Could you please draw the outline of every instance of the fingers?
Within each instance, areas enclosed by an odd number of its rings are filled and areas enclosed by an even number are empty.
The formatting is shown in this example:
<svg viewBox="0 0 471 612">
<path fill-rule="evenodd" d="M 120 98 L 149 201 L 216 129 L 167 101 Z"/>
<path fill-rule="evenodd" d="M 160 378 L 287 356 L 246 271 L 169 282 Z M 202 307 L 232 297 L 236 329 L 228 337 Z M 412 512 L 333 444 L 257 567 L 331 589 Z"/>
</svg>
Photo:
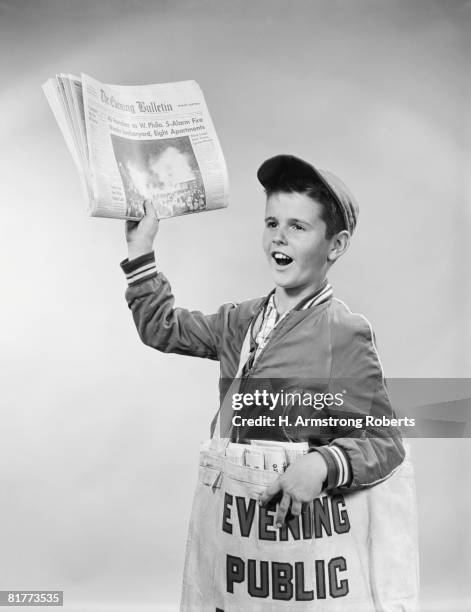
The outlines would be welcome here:
<svg viewBox="0 0 471 612">
<path fill-rule="evenodd" d="M 150 216 L 158 220 L 158 214 L 151 200 L 144 200 L 144 209 L 146 216 Z"/>
<path fill-rule="evenodd" d="M 289 493 L 283 490 L 283 482 L 281 478 L 278 478 L 275 482 L 266 488 L 259 498 L 259 502 L 262 507 L 266 507 L 270 503 L 275 504 L 277 496 L 280 500 L 275 519 L 276 527 L 280 528 L 288 517 L 288 521 L 293 517 L 300 516 L 303 509 L 303 503 L 299 501 Z"/>
<path fill-rule="evenodd" d="M 125 228 L 126 232 L 132 231 L 136 226 L 137 228 L 138 222 L 136 221 L 127 219 L 125 223 Z"/>
<path fill-rule="evenodd" d="M 265 506 L 269 500 L 273 498 L 276 495 L 282 490 L 281 483 L 279 477 L 275 482 L 268 486 L 259 498 L 259 502 L 261 506 Z"/>
<path fill-rule="evenodd" d="M 275 523 L 278 528 L 282 527 L 289 509 L 290 509 L 291 499 L 290 495 L 288 493 L 284 493 L 280 502 L 276 516 Z"/>
</svg>

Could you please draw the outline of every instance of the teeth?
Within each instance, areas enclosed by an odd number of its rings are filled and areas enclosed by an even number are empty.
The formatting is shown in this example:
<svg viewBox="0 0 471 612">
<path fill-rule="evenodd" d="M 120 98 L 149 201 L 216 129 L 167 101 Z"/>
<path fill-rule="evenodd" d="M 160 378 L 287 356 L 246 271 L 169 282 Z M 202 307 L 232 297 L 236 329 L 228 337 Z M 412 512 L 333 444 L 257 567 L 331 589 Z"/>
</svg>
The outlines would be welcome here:
<svg viewBox="0 0 471 612">
<path fill-rule="evenodd" d="M 292 258 L 282 253 L 278 252 L 275 252 L 271 254 L 277 265 L 281 267 L 289 266 L 292 262 Z"/>
</svg>

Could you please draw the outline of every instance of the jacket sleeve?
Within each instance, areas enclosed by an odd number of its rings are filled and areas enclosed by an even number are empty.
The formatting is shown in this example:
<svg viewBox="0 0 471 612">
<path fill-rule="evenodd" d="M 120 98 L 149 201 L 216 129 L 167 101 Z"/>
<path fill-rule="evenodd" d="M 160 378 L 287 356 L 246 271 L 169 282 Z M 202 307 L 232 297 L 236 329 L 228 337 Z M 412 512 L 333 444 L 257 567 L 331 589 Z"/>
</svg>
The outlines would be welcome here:
<svg viewBox="0 0 471 612">
<path fill-rule="evenodd" d="M 333 338 L 331 386 L 335 387 L 335 391 L 343 390 L 344 403 L 340 416 L 361 419 L 362 427 L 339 430 L 339 437 L 334 439 L 329 446 L 340 448 L 347 459 L 350 473 L 349 480 L 339 487 L 353 490 L 375 484 L 389 477 L 402 462 L 405 456 L 400 430 L 394 423 L 396 416 L 391 405 L 372 329 L 368 322 L 360 315 L 352 315 L 351 325 L 343 326 L 336 330 Z"/>
<path fill-rule="evenodd" d="M 223 305 L 216 314 L 205 315 L 199 311 L 192 311 L 174 306 L 175 300 L 168 281 L 162 273 L 158 273 L 155 264 L 154 253 L 148 253 L 130 261 L 124 260 L 121 265 L 129 284 L 125 296 L 140 337 L 143 343 L 160 351 L 207 358 L 215 360 L 219 359 L 220 342 L 226 320 L 231 309 L 235 308 L 234 304 Z"/>
</svg>

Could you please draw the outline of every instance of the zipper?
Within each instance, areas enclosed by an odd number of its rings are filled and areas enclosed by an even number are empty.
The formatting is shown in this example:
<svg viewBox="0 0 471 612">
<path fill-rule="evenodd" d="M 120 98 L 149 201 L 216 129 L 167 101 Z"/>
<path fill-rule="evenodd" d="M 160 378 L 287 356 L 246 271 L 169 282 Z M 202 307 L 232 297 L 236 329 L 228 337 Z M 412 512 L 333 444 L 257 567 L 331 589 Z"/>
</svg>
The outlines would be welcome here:
<svg viewBox="0 0 471 612">
<path fill-rule="evenodd" d="M 247 372 L 241 379 L 238 392 L 243 394 L 247 386 L 247 382 L 250 377 L 253 373 L 258 363 L 265 351 L 267 346 L 273 341 L 273 338 L 269 338 L 265 345 L 260 352 L 258 357 L 256 361 L 252 365 Z M 270 335 L 277 331 L 277 330 L 282 329 L 285 322 L 291 315 L 293 311 L 290 311 L 276 327 L 272 331 Z M 236 428 L 236 433 L 235 440 L 238 444 L 239 440 L 239 428 Z"/>
<path fill-rule="evenodd" d="M 246 387 L 246 382 L 248 378 L 252 375 L 258 363 L 266 350 L 267 346 L 273 342 L 273 338 L 269 338 L 265 345 L 261 350 L 257 358 L 244 376 L 242 377 L 241 382 L 239 389 L 239 392 L 243 392 Z M 283 328 L 284 324 L 290 317 L 293 311 L 290 311 L 282 320 L 272 331 L 270 335 L 274 334 L 276 336 L 278 331 Z"/>
</svg>

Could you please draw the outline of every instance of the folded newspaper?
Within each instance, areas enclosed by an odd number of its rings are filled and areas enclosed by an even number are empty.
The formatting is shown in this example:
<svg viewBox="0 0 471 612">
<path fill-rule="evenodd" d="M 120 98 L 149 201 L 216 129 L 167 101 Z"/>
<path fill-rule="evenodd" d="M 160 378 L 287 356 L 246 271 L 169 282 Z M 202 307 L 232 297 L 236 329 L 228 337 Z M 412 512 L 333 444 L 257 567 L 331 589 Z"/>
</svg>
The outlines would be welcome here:
<svg viewBox="0 0 471 612">
<path fill-rule="evenodd" d="M 44 83 L 43 88 L 55 117 L 78 169 L 91 216 L 139 220 L 144 215 L 144 201 L 152 201 L 160 218 L 165 218 L 226 207 L 228 203 L 228 182 L 225 160 L 201 89 L 195 80 L 143 86 L 120 86 L 104 84 L 84 74 L 80 78 L 69 74 L 60 74 Z"/>
</svg>

